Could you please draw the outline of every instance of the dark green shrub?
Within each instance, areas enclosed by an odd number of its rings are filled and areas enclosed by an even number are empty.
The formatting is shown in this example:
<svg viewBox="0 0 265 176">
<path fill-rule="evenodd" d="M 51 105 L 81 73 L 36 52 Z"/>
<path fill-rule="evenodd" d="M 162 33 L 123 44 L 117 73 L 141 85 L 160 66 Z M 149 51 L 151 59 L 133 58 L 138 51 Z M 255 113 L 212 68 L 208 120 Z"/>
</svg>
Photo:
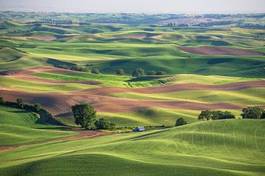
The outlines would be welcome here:
<svg viewBox="0 0 265 176">
<path fill-rule="evenodd" d="M 137 69 L 133 71 L 132 76 L 135 77 L 140 77 L 145 75 L 145 71 L 141 68 L 137 68 Z"/>
<path fill-rule="evenodd" d="M 100 72 L 98 68 L 92 68 L 91 73 L 95 74 L 99 74 Z"/>
<path fill-rule="evenodd" d="M 114 124 L 108 121 L 103 118 L 101 118 L 95 122 L 95 125 L 97 129 L 112 129 L 116 126 Z"/>
<path fill-rule="evenodd" d="M 123 69 L 118 69 L 117 71 L 116 69 L 116 74 L 119 75 L 124 75 L 125 73 Z"/>
<path fill-rule="evenodd" d="M 180 118 L 179 117 L 176 121 L 175 126 L 180 126 L 185 125 L 188 123 L 184 120 L 186 119 Z"/>
</svg>

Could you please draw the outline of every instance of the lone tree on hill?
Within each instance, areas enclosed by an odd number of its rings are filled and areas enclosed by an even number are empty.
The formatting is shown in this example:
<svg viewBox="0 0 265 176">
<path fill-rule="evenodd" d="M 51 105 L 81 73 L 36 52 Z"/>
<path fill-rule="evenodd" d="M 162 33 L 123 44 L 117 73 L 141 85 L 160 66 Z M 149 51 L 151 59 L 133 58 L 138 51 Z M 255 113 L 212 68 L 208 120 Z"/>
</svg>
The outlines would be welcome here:
<svg viewBox="0 0 265 176">
<path fill-rule="evenodd" d="M 179 117 L 176 121 L 175 127 L 176 126 L 181 126 L 186 124 L 188 123 L 184 120 L 186 119 L 180 118 Z"/>
<path fill-rule="evenodd" d="M 82 128 L 89 129 L 95 129 L 96 113 L 94 107 L 88 104 L 78 104 L 73 106 L 72 107 L 72 111 L 75 119 L 75 123 L 78 125 L 81 125 Z"/>
<path fill-rule="evenodd" d="M 241 115 L 243 119 L 259 119 L 264 118 L 265 110 L 263 108 L 256 106 L 254 107 L 250 107 L 244 108 L 242 109 L 242 113 Z"/>
<path fill-rule="evenodd" d="M 140 77 L 145 75 L 145 71 L 141 68 L 137 68 L 134 72 L 133 70 L 132 76 L 135 77 Z"/>
</svg>

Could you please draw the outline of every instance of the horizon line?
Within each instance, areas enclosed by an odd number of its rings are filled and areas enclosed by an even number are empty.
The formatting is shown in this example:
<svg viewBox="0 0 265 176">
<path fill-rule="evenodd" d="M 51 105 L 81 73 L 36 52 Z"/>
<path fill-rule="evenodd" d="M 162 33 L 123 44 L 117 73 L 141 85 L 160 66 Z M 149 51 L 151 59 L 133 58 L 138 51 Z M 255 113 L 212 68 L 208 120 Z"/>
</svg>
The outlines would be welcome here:
<svg viewBox="0 0 265 176">
<path fill-rule="evenodd" d="M 188 12 L 121 12 L 123 11 L 119 12 L 82 12 L 64 11 L 45 11 L 27 10 L 1 10 L 0 8 L 0 12 L 8 12 L 27 13 L 60 13 L 79 14 L 137 14 L 156 15 L 163 14 L 182 15 L 207 15 L 211 14 L 218 15 L 234 15 L 259 14 L 265 14 L 265 12 L 200 12 L 196 13 Z"/>
</svg>

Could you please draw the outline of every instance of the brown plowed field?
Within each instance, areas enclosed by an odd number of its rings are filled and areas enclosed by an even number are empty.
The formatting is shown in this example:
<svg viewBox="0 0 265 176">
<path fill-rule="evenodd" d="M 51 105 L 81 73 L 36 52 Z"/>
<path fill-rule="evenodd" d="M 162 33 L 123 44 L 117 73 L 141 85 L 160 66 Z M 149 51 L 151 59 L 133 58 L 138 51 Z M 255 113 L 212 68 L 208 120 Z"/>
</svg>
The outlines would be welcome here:
<svg viewBox="0 0 265 176">
<path fill-rule="evenodd" d="M 98 111 L 105 112 L 127 112 L 134 111 L 138 108 L 145 107 L 151 108 L 158 107 L 173 109 L 188 109 L 192 110 L 213 109 L 239 109 L 243 108 L 233 104 L 223 103 L 206 103 L 186 101 L 151 100 L 139 100 L 113 97 L 111 94 L 115 93 L 130 92 L 150 94 L 155 93 L 162 93 L 179 91 L 190 90 L 236 90 L 260 87 L 265 87 L 265 80 L 260 80 L 258 81 L 253 81 L 232 83 L 221 85 L 210 85 L 190 83 L 169 85 L 156 87 L 138 88 L 125 88 L 105 87 L 101 87 L 84 90 L 80 90 L 64 93 L 40 93 L 24 92 L 13 89 L 0 88 L 0 96 L 9 101 L 14 101 L 18 98 L 22 98 L 26 102 L 34 104 L 35 103 L 39 103 L 55 115 L 66 113 L 70 111 L 72 105 L 82 102 L 92 103 Z M 33 81 L 40 81 L 50 83 L 56 83 L 58 82 L 35 77 L 31 73 L 40 72 L 58 72 L 63 73 L 70 72 L 74 72 L 74 71 L 51 67 L 39 67 L 17 72 L 7 76 L 11 76 L 23 79 L 29 79 Z"/>
<path fill-rule="evenodd" d="M 133 92 L 144 93 L 150 94 L 153 93 L 160 93 L 171 92 L 189 90 L 239 90 L 251 88 L 265 87 L 265 80 L 259 80 L 257 81 L 252 81 L 242 82 L 232 83 L 220 85 L 214 85 L 198 84 L 194 83 L 180 84 L 169 85 L 156 87 L 152 87 L 135 89 L 134 88 Z"/>
<path fill-rule="evenodd" d="M 0 90 L 0 94 L 7 100 L 11 101 L 15 101 L 18 97 L 22 98 L 26 102 L 33 103 L 39 103 L 46 108 L 55 115 L 65 113 L 70 111 L 71 106 L 77 103 L 83 102 L 87 102 L 93 104 L 98 111 L 103 112 L 129 112 L 142 107 L 149 107 L 147 108 L 159 107 L 173 109 L 177 108 L 182 109 L 200 110 L 205 109 L 240 109 L 241 107 L 232 104 L 222 103 L 215 103 L 213 104 L 203 103 L 184 101 L 180 101 L 146 100 L 136 100 L 121 98 L 112 97 L 105 95 L 98 95 L 92 94 L 88 91 L 85 93 L 83 92 L 79 94 L 76 92 L 73 94 L 48 93 L 42 94 L 21 92 L 9 90 Z"/>
</svg>

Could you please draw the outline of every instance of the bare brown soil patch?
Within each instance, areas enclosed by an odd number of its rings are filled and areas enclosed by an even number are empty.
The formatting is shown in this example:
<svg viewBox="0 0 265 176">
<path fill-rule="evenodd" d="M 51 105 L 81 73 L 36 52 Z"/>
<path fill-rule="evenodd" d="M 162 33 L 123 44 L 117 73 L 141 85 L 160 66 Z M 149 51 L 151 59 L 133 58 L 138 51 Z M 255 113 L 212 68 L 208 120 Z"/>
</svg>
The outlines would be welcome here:
<svg viewBox="0 0 265 176">
<path fill-rule="evenodd" d="M 56 40 L 56 37 L 52 35 L 34 35 L 28 38 L 30 38 L 31 39 L 43 41 L 51 41 Z"/>
<path fill-rule="evenodd" d="M 213 85 L 199 84 L 193 83 L 181 84 L 165 85 L 167 86 L 152 87 L 135 89 L 134 88 L 133 92 L 144 93 L 150 93 L 148 94 L 155 93 L 162 93 L 179 91 L 192 90 L 239 90 L 251 88 L 265 87 L 265 80 L 260 80 L 256 81 L 252 81 L 242 82 L 232 83 L 220 85 Z"/>
<path fill-rule="evenodd" d="M 158 107 L 173 109 L 177 108 L 184 109 L 198 110 L 207 109 L 240 109 L 241 107 L 232 104 L 222 103 L 203 103 L 184 101 L 176 101 L 154 100 L 135 100 L 122 98 L 112 97 L 108 95 L 99 95 L 91 93 L 89 90 L 80 92 L 76 92 L 73 94 L 50 93 L 38 94 L 22 92 L 7 90 L 1 90 L 0 95 L 4 97 L 7 100 L 11 101 L 15 101 L 18 97 L 22 98 L 25 102 L 32 103 L 32 104 L 39 103 L 55 115 L 66 113 L 70 111 L 72 105 L 82 102 L 90 103 L 100 112 L 114 112 L 112 113 L 121 112 L 131 112 L 138 108 L 143 107 L 151 108 Z"/>
<path fill-rule="evenodd" d="M 131 39 L 143 39 L 147 37 L 147 35 L 143 34 L 130 34 L 123 37 L 125 37 Z"/>
<path fill-rule="evenodd" d="M 265 54 L 260 52 L 255 51 L 247 49 L 232 48 L 222 47 L 206 46 L 202 46 L 200 47 L 178 47 L 183 51 L 195 54 L 206 55 L 224 55 L 241 56 L 264 56 Z"/>
<path fill-rule="evenodd" d="M 3 72 L 2 75 L 20 79 L 25 80 L 33 81 L 37 82 L 54 84 L 59 83 L 57 84 L 68 83 L 76 83 L 92 85 L 97 85 L 101 84 L 100 82 L 91 80 L 84 81 L 76 80 L 71 80 L 67 81 L 63 80 L 52 80 L 38 77 L 33 75 L 35 73 L 43 72 L 58 73 L 71 73 L 76 71 L 74 71 L 60 68 L 45 66 L 41 67 L 37 67 L 31 68 L 24 70 L 11 71 Z"/>
<path fill-rule="evenodd" d="M 131 39 L 140 39 L 151 38 L 157 36 L 158 36 L 158 34 L 146 33 L 141 33 L 143 34 L 140 33 L 138 34 L 133 34 L 121 35 L 121 37 Z"/>
<path fill-rule="evenodd" d="M 17 147 L 11 146 L 0 146 L 0 153 L 3 152 L 10 151 L 16 148 Z"/>
<path fill-rule="evenodd" d="M 74 131 L 79 132 L 78 135 L 67 137 L 66 137 L 61 140 L 66 141 L 70 141 L 77 140 L 85 138 L 93 138 L 97 137 L 104 136 L 112 134 L 111 132 L 97 131 L 84 130 L 80 129 L 76 130 L 77 129 L 73 129 Z"/>
<path fill-rule="evenodd" d="M 0 96 L 4 97 L 4 99 L 11 101 L 16 101 L 17 98 L 22 98 L 24 101 L 32 104 L 39 103 L 55 115 L 67 113 L 71 110 L 71 106 L 78 103 L 85 102 L 93 104 L 99 112 L 129 112 L 141 107 L 153 108 L 158 107 L 173 109 L 177 108 L 182 109 L 200 110 L 205 109 L 242 109 L 239 106 L 227 103 L 205 103 L 185 101 L 152 100 L 139 100 L 114 97 L 110 95 L 114 93 L 131 92 L 151 94 L 154 93 L 163 93 L 188 90 L 237 90 L 260 87 L 265 87 L 265 80 L 260 80 L 258 81 L 253 81 L 232 83 L 221 85 L 208 85 L 191 83 L 183 84 L 165 85 L 165 86 L 141 88 L 113 88 L 104 87 L 64 93 L 36 93 L 17 91 L 13 89 L 0 89 Z M 39 67 L 37 68 L 33 68 L 18 72 L 10 76 L 19 76 L 23 79 L 30 79 L 34 81 L 43 81 L 49 83 L 59 83 L 56 81 L 49 81 L 38 78 L 32 77 L 32 73 L 39 72 L 66 72 L 69 70 L 51 67 Z"/>
</svg>

